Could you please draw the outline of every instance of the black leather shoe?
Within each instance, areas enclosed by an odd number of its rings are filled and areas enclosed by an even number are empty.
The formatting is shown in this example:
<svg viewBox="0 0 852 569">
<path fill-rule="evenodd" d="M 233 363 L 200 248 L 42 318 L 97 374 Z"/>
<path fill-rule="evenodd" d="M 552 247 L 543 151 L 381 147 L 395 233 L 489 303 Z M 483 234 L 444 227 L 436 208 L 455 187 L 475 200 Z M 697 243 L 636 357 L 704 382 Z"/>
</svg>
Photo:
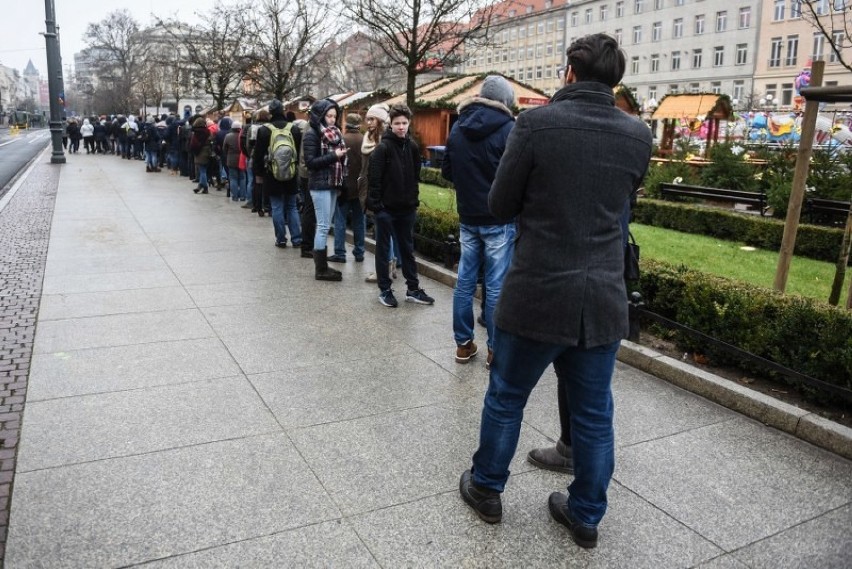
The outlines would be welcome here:
<svg viewBox="0 0 852 569">
<path fill-rule="evenodd" d="M 528 453 L 528 461 L 537 467 L 563 473 L 574 474 L 573 463 L 573 456 L 571 447 L 564 444 L 560 438 L 554 447 L 547 447 L 534 449 Z"/>
<path fill-rule="evenodd" d="M 476 486 L 472 480 L 472 474 L 470 470 L 466 470 L 461 477 L 459 485 L 459 491 L 463 499 L 477 514 L 482 520 L 488 523 L 499 523 L 502 518 L 502 505 L 500 493 L 489 489 L 484 489 Z"/>
<path fill-rule="evenodd" d="M 550 513 L 554 520 L 565 526 L 569 531 L 574 542 L 581 547 L 589 549 L 597 547 L 598 533 L 597 528 L 592 528 L 583 525 L 572 516 L 567 506 L 568 496 L 562 493 L 555 492 L 550 495 L 548 503 Z"/>
</svg>

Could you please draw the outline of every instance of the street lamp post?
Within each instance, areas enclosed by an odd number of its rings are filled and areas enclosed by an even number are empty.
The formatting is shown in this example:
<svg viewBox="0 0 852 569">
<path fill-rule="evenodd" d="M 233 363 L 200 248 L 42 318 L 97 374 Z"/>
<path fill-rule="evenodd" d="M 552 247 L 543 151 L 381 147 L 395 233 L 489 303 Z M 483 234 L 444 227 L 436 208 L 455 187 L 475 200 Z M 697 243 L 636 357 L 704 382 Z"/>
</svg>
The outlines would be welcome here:
<svg viewBox="0 0 852 569">
<path fill-rule="evenodd" d="M 62 111 L 60 101 L 60 95 L 62 88 L 62 72 L 58 40 L 56 28 L 54 0 L 45 0 L 45 15 L 46 31 L 45 35 L 48 72 L 48 82 L 50 102 L 50 127 L 53 151 L 51 157 L 51 164 L 64 164 L 66 160 L 61 143 L 62 135 Z"/>
</svg>

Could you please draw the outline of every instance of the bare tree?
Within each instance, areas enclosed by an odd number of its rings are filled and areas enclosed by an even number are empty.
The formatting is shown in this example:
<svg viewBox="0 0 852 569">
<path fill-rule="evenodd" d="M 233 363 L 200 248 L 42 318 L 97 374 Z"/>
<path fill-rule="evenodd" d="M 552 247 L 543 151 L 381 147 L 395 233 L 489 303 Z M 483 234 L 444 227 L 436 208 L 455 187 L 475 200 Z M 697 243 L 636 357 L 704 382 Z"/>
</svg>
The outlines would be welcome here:
<svg viewBox="0 0 852 569">
<path fill-rule="evenodd" d="M 84 37 L 92 59 L 92 65 L 98 79 L 98 87 L 111 94 L 108 100 L 98 96 L 100 104 L 119 112 L 125 112 L 134 107 L 133 100 L 137 79 L 135 73 L 140 62 L 144 60 L 145 45 L 139 32 L 139 25 L 127 9 L 112 11 L 100 22 L 88 24 Z"/>
<path fill-rule="evenodd" d="M 228 6 L 218 2 L 213 9 L 214 17 L 204 14 L 198 14 L 199 24 L 189 25 L 182 22 L 157 20 L 157 26 L 162 28 L 180 48 L 186 59 L 191 65 L 191 71 L 200 90 L 212 97 L 217 108 L 224 108 L 233 98 L 242 93 L 242 83 L 245 67 L 245 52 L 246 31 L 241 13 L 251 11 L 238 5 Z"/>
<path fill-rule="evenodd" d="M 462 47 L 470 48 L 488 43 L 495 2 L 490 0 L 354 0 L 345 5 L 344 12 L 372 36 L 379 38 L 379 45 L 388 59 L 405 70 L 407 102 L 410 107 L 414 104 L 417 74 L 425 73 L 439 67 L 455 65 L 460 60 Z"/>
<path fill-rule="evenodd" d="M 326 48 L 341 32 L 341 25 L 334 16 L 335 9 L 324 1 L 306 0 L 259 0 L 250 11 L 243 12 L 248 50 L 245 76 L 256 96 L 286 100 L 289 95 L 313 85 L 316 79 L 327 73 L 322 61 L 322 55 Z"/>
<path fill-rule="evenodd" d="M 852 45 L 852 5 L 846 0 L 801 0 L 801 16 L 823 35 L 839 63 L 848 70 L 852 72 L 852 60 L 848 60 L 850 53 L 847 48 Z"/>
</svg>

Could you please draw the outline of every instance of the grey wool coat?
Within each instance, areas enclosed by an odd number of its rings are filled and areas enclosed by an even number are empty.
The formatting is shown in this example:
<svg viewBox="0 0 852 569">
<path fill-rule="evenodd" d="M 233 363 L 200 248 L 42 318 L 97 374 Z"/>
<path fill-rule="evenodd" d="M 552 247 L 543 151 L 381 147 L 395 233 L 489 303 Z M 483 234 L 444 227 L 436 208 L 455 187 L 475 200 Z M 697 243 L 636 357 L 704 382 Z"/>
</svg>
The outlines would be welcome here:
<svg viewBox="0 0 852 569">
<path fill-rule="evenodd" d="M 521 113 L 510 135 L 489 194 L 489 210 L 498 220 L 507 221 L 518 215 L 518 241 L 495 313 L 495 323 L 501 329 L 532 340 L 560 345 L 594 347 L 625 338 L 628 331 L 627 299 L 623 275 L 623 246 L 620 219 L 630 195 L 639 186 L 649 165 L 653 138 L 646 124 L 616 108 L 611 87 L 597 82 L 578 82 L 564 87 L 554 95 L 549 105 Z"/>
</svg>

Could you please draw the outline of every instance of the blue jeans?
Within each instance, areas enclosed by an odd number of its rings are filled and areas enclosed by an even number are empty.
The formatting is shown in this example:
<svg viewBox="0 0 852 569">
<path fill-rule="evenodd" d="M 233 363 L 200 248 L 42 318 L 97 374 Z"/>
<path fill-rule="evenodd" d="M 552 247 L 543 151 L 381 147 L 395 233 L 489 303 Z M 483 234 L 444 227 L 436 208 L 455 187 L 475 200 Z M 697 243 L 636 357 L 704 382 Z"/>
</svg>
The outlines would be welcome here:
<svg viewBox="0 0 852 569">
<path fill-rule="evenodd" d="M 327 237 L 333 220 L 337 195 L 337 190 L 329 187 L 328 189 L 310 190 L 310 194 L 313 202 L 316 215 L 316 228 L 314 240 L 314 250 L 326 251 L 327 245 Z"/>
<path fill-rule="evenodd" d="M 494 332 L 492 315 L 501 291 L 504 278 L 510 265 L 514 249 L 516 230 L 515 223 L 509 224 L 480 226 L 460 224 L 461 257 L 459 262 L 457 282 L 453 294 L 453 327 L 456 344 L 461 345 L 474 338 L 474 324 L 473 301 L 480 267 L 484 261 L 485 267 L 484 277 L 485 299 L 484 317 L 488 334 L 488 345 L 490 349 Z"/>
<path fill-rule="evenodd" d="M 365 242 L 366 218 L 361 206 L 358 198 L 347 200 L 338 200 L 334 226 L 335 230 L 334 235 L 334 254 L 345 256 L 346 252 L 345 248 L 346 220 L 348 212 L 352 211 L 352 219 L 353 239 L 354 243 L 353 254 L 356 258 L 363 259 L 365 251 Z"/>
<path fill-rule="evenodd" d="M 246 192 L 246 181 L 245 172 L 236 167 L 233 167 L 228 170 L 229 185 L 232 201 L 244 200 Z"/>
<path fill-rule="evenodd" d="M 158 168 L 158 154 L 155 150 L 151 150 L 145 149 L 145 155 L 146 165 L 150 167 L 153 170 Z"/>
<path fill-rule="evenodd" d="M 287 243 L 286 232 L 287 227 L 290 231 L 291 241 L 294 246 L 298 246 L 302 243 L 300 220 L 297 208 L 297 198 L 295 194 L 291 195 L 282 194 L 277 196 L 270 195 L 271 215 L 277 244 Z"/>
<path fill-rule="evenodd" d="M 245 195 L 246 201 L 251 202 L 253 198 L 252 197 L 255 182 L 253 170 L 251 166 L 247 164 L 246 173 L 246 180 Z"/>
<path fill-rule="evenodd" d="M 198 184 L 202 189 L 208 189 L 207 170 L 207 165 L 196 165 L 198 172 Z"/>
<path fill-rule="evenodd" d="M 560 385 L 564 383 L 568 401 L 558 402 L 569 410 L 571 415 L 571 442 L 574 464 L 574 479 L 568 488 L 568 506 L 573 516 L 584 525 L 595 527 L 604 516 L 607 506 L 606 492 L 614 469 L 614 452 L 613 405 L 611 383 L 619 341 L 591 348 L 563 346 L 535 341 L 496 328 L 493 340 L 494 357 L 482 414 L 479 448 L 473 456 L 473 480 L 477 485 L 502 492 L 509 475 L 508 467 L 516 451 L 525 406 L 530 393 L 549 364 L 553 363 Z"/>
</svg>

